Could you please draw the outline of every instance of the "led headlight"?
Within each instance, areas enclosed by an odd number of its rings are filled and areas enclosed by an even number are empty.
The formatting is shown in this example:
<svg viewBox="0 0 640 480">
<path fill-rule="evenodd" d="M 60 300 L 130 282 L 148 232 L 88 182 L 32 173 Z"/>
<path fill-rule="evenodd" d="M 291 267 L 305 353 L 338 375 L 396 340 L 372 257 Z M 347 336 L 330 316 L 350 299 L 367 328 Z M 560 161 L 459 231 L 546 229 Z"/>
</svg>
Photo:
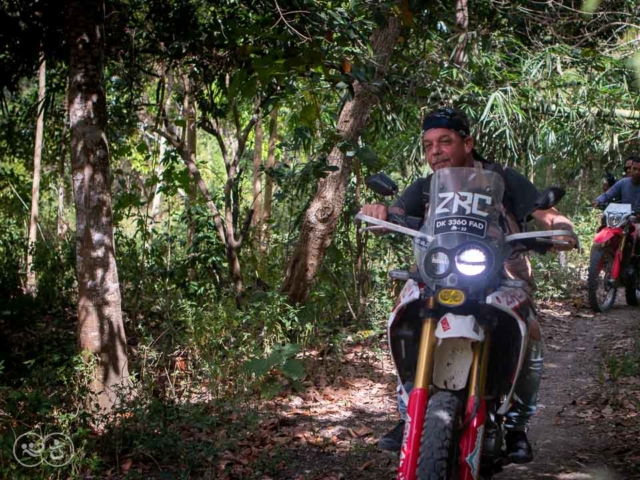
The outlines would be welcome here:
<svg viewBox="0 0 640 480">
<path fill-rule="evenodd" d="M 425 266 L 428 273 L 432 276 L 437 277 L 446 275 L 449 271 L 451 262 L 446 252 L 442 250 L 434 250 L 429 254 L 425 260 Z"/>
<path fill-rule="evenodd" d="M 486 253 L 482 250 L 475 247 L 465 248 L 458 253 L 455 258 L 455 264 L 458 271 L 463 274 L 469 276 L 475 276 L 483 273 L 487 269 L 488 263 Z"/>
</svg>

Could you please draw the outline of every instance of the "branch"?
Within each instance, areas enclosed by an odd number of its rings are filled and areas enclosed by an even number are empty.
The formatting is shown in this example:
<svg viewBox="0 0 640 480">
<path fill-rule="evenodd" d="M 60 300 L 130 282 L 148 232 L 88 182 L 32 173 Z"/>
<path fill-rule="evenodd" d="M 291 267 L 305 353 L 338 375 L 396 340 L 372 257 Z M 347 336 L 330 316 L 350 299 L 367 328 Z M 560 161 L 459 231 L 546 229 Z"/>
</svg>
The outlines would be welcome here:
<svg viewBox="0 0 640 480">
<path fill-rule="evenodd" d="M 223 159 L 226 166 L 228 163 L 228 155 L 224 140 L 219 130 L 215 128 L 209 119 L 203 119 L 199 125 L 203 130 L 212 135 L 216 138 L 222 153 Z"/>
<path fill-rule="evenodd" d="M 244 222 L 238 239 L 236 240 L 235 238 L 231 239 L 232 246 L 235 248 L 240 248 L 245 238 L 249 231 L 251 224 L 255 211 L 252 207 L 247 214 Z"/>
<path fill-rule="evenodd" d="M 290 14 L 301 12 L 299 11 L 283 13 L 277 1 L 278 0 L 274 0 L 275 5 L 278 13 L 280 15 L 280 19 L 274 24 L 272 28 L 276 26 L 280 21 L 284 22 L 288 29 L 295 33 L 304 43 L 311 40 L 311 38 L 304 35 L 294 28 L 291 24 L 285 17 L 285 15 Z"/>
<path fill-rule="evenodd" d="M 257 122 L 259 118 L 258 114 L 254 113 L 249 121 L 243 130 L 242 133 L 238 139 L 238 149 L 236 155 L 237 161 L 233 161 L 236 165 L 239 161 L 239 157 L 243 155 L 246 145 L 247 139 L 251 131 Z"/>
<path fill-rule="evenodd" d="M 164 138 L 171 144 L 173 148 L 180 150 L 182 147 L 182 143 L 173 136 L 170 134 L 160 129 L 153 126 L 149 127 L 149 128 L 152 132 L 157 134 Z"/>
</svg>

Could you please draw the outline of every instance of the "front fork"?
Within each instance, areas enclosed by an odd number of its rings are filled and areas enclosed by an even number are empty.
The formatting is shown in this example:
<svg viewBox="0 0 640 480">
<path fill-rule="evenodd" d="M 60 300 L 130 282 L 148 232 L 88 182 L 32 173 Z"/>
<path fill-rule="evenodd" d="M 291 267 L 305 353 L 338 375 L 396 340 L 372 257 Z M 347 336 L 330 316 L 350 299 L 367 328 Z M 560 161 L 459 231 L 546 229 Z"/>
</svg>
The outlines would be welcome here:
<svg viewBox="0 0 640 480">
<path fill-rule="evenodd" d="M 611 278 L 616 281 L 619 279 L 623 261 L 623 255 L 626 242 L 627 235 L 623 235 L 620 244 L 619 248 L 616 250 L 612 267 L 611 274 Z"/>
<path fill-rule="evenodd" d="M 434 315 L 435 300 L 432 296 L 426 299 L 427 316 L 423 321 L 417 361 L 417 368 L 413 388 L 409 396 L 406 420 L 400 457 L 397 480 L 416 480 L 416 475 L 425 416 L 429 398 L 429 388 L 433 372 L 433 362 L 436 343 L 435 333 L 439 319 Z"/>
<path fill-rule="evenodd" d="M 466 427 L 462 433 L 460 441 L 459 480 L 475 480 L 479 477 L 481 454 L 487 410 L 485 396 L 485 390 L 490 348 L 490 334 L 488 329 L 484 329 L 485 339 L 482 343 L 478 342 L 474 343 L 473 358 L 464 423 Z"/>
<path fill-rule="evenodd" d="M 397 480 L 415 480 L 416 476 L 424 423 L 429 397 L 429 389 L 433 373 L 433 362 L 436 343 L 435 333 L 439 319 L 434 315 L 435 299 L 430 297 L 426 299 L 427 315 L 423 322 L 419 347 L 415 380 L 409 397 L 406 420 L 400 457 Z M 484 399 L 484 389 L 488 367 L 489 343 L 488 332 L 485 328 L 485 342 L 474 344 L 474 353 L 470 376 L 469 395 L 466 408 L 465 421 L 466 428 L 460 440 L 460 479 L 473 480 L 478 479 L 484 424 L 486 417 L 486 403 Z"/>
</svg>

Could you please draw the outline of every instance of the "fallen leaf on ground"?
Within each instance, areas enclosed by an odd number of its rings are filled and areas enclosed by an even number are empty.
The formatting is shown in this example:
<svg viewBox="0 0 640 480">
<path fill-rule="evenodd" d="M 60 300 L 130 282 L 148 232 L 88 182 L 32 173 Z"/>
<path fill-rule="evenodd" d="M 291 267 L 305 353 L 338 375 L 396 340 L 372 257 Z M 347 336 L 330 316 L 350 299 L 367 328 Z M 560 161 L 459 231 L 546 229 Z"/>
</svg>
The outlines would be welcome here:
<svg viewBox="0 0 640 480">
<path fill-rule="evenodd" d="M 359 467 L 358 466 L 358 470 L 362 471 L 370 467 L 375 464 L 375 461 L 373 460 L 369 460 Z"/>
<path fill-rule="evenodd" d="M 373 430 L 370 428 L 366 426 L 362 426 L 352 429 L 350 429 L 350 432 L 353 432 L 353 436 L 356 437 L 361 437 L 373 434 Z"/>
</svg>

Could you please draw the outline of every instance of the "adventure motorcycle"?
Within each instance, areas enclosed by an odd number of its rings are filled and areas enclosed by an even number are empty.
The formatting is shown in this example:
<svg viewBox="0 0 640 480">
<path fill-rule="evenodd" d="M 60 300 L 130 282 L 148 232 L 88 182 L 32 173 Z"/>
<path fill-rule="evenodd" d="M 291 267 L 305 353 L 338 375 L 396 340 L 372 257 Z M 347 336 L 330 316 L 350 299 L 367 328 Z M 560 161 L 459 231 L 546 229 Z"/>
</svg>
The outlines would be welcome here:
<svg viewBox="0 0 640 480">
<path fill-rule="evenodd" d="M 539 249 L 541 241 L 546 251 L 554 244 L 567 244 L 549 237 L 574 234 L 561 230 L 505 235 L 502 201 L 505 186 L 502 176 L 494 172 L 464 168 L 449 168 L 435 171 L 430 185 L 431 199 L 425 223 L 420 227 L 421 219 L 391 213 L 387 222 L 360 214 L 355 219 L 372 225 L 365 230 L 383 229 L 413 237 L 417 271 L 392 270 L 389 277 L 407 281 L 388 322 L 389 345 L 408 407 L 397 480 L 489 479 L 507 463 L 503 447 L 503 419 L 511 404 L 517 378 L 524 362 L 529 336 L 528 324 L 535 318 L 536 312 L 523 282 L 505 279 L 502 266 L 516 243 L 527 249 Z M 398 187 L 383 173 L 367 179 L 367 185 L 378 194 L 395 195 Z M 560 200 L 565 191 L 554 187 L 546 190 L 538 200 L 535 210 L 549 209 Z M 413 385 L 409 394 L 406 387 Z"/>
<path fill-rule="evenodd" d="M 635 234 L 637 228 L 635 224 L 636 216 L 630 204 L 610 203 L 606 208 L 603 215 L 607 225 L 596 233 L 591 250 L 587 284 L 589 302 L 592 309 L 597 312 L 604 312 L 608 310 L 614 305 L 619 287 L 624 285 L 627 304 L 633 306 L 637 305 L 640 297 L 640 260 Z"/>
</svg>

